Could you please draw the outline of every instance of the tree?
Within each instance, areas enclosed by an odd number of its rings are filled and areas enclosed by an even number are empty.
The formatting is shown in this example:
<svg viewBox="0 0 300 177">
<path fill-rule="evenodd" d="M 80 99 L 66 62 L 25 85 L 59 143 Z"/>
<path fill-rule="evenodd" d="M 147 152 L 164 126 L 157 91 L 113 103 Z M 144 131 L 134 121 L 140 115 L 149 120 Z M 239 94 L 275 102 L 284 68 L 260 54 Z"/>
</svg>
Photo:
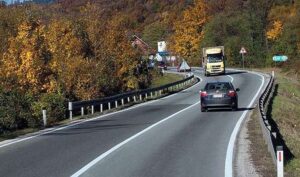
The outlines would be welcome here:
<svg viewBox="0 0 300 177">
<path fill-rule="evenodd" d="M 145 26 L 145 27 L 143 31 L 142 39 L 146 42 L 153 48 L 157 48 L 157 42 L 163 40 L 165 40 L 167 35 L 167 26 L 162 22 L 155 22 Z"/>
<path fill-rule="evenodd" d="M 283 23 L 279 20 L 277 20 L 273 22 L 272 28 L 267 31 L 267 38 L 271 40 L 275 40 L 276 39 L 282 34 L 283 28 Z"/>
<path fill-rule="evenodd" d="M 82 76 L 87 76 L 86 73 L 91 73 L 96 72 L 93 68 L 89 67 L 91 62 L 89 61 L 88 57 L 90 54 L 90 50 L 89 41 L 85 32 L 79 25 L 71 21 L 62 18 L 51 21 L 48 27 L 46 35 L 47 42 L 52 56 L 51 62 L 49 63 L 50 67 L 54 74 L 56 82 L 53 83 L 52 91 L 54 91 L 58 88 L 65 92 L 66 96 L 70 99 L 90 99 L 95 96 L 98 94 L 90 90 L 92 79 Z"/>
<path fill-rule="evenodd" d="M 46 92 L 49 88 L 51 71 L 47 65 L 51 58 L 51 55 L 47 47 L 44 36 L 45 36 L 45 27 L 39 20 L 33 19 L 28 19 L 19 25 L 18 29 L 18 33 L 16 37 L 11 37 L 9 40 L 9 46 L 8 51 L 4 54 L 3 63 L 3 67 L 6 81 L 12 82 L 8 84 L 13 87 L 19 85 L 23 91 L 31 90 L 35 95 L 42 92 Z"/>
<path fill-rule="evenodd" d="M 203 27 L 209 18 L 208 13 L 208 8 L 206 4 L 203 0 L 196 0 L 194 6 L 190 7 L 183 12 L 183 18 L 179 21 L 175 23 L 175 31 L 171 39 L 171 50 L 178 55 L 186 59 L 188 62 L 197 63 L 200 54 L 199 49 L 200 43 L 204 35 L 203 31 Z"/>
</svg>

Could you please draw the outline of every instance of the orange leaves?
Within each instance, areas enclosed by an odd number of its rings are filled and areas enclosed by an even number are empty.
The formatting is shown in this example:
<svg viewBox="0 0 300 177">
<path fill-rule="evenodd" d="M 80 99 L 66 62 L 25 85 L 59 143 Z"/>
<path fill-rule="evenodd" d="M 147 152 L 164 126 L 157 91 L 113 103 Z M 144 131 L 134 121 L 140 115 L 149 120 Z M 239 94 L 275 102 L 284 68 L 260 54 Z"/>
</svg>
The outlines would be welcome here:
<svg viewBox="0 0 300 177">
<path fill-rule="evenodd" d="M 44 92 L 48 86 L 48 81 L 49 70 L 46 64 L 48 60 L 49 56 L 44 38 L 44 26 L 38 21 L 27 20 L 19 25 L 18 29 L 18 33 L 16 37 L 10 39 L 10 42 L 8 52 L 5 53 L 3 63 L 5 72 L 7 77 L 13 77 L 17 79 L 19 84 L 22 89 L 26 90 L 30 90 L 34 93 Z"/>
<path fill-rule="evenodd" d="M 199 47 L 199 46 L 204 34 L 202 29 L 204 25 L 208 20 L 208 16 L 207 12 L 208 8 L 206 4 L 203 0 L 196 0 L 194 6 L 189 8 L 183 12 L 183 19 L 175 23 L 175 33 L 172 37 L 172 43 L 171 48 L 173 51 L 189 61 L 196 56 L 198 56 L 200 52 Z"/>
<path fill-rule="evenodd" d="M 279 20 L 275 20 L 272 25 L 271 30 L 270 28 L 267 32 L 267 38 L 271 40 L 276 40 L 282 33 L 283 27 L 283 23 Z"/>
</svg>

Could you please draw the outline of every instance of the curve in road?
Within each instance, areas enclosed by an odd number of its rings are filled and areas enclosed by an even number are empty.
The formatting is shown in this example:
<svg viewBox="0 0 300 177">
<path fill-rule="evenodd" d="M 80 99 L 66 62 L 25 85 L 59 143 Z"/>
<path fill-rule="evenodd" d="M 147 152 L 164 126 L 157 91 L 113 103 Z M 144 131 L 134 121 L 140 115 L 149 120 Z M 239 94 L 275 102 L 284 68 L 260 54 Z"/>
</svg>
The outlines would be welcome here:
<svg viewBox="0 0 300 177">
<path fill-rule="evenodd" d="M 203 77 L 198 69 L 195 74 L 202 77 L 202 82 L 187 90 L 178 93 L 174 95 L 150 102 L 116 113 L 96 118 L 90 121 L 74 125 L 6 146 L 0 147 L 0 173 L 8 177 L 15 176 L 37 177 L 42 176 L 68 177 L 74 174 L 94 160 L 93 164 L 81 171 L 81 176 L 131 177 L 162 176 L 225 176 L 225 162 L 228 146 L 233 130 L 242 115 L 251 108 L 249 104 L 258 92 L 262 82 L 260 77 L 252 73 L 230 72 L 227 76 Z M 209 81 L 233 80 L 234 86 L 242 89 L 239 95 L 240 110 L 234 112 L 223 110 L 213 111 L 202 113 L 199 108 L 199 90 Z"/>
</svg>

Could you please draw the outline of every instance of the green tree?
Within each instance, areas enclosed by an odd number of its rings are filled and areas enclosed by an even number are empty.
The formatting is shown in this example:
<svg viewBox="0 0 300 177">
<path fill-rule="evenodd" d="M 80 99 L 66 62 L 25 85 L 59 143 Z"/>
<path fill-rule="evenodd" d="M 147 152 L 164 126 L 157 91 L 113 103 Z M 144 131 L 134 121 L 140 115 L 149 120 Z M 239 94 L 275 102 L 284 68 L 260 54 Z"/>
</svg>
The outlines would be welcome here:
<svg viewBox="0 0 300 177">
<path fill-rule="evenodd" d="M 167 36 L 167 26 L 162 22 L 155 22 L 145 26 L 145 27 L 143 31 L 142 39 L 146 42 L 154 49 L 158 48 L 157 47 L 157 42 L 160 41 L 165 40 Z"/>
</svg>

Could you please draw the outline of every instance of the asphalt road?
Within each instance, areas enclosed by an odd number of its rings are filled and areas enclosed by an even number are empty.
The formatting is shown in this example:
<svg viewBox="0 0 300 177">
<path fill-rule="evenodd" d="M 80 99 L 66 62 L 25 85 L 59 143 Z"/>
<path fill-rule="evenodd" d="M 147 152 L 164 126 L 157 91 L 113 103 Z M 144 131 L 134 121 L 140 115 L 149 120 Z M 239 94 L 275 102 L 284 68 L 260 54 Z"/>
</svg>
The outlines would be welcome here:
<svg viewBox="0 0 300 177">
<path fill-rule="evenodd" d="M 262 77 L 255 74 L 230 71 L 224 76 L 204 77 L 200 70 L 193 72 L 202 78 L 201 82 L 189 89 L 171 96 L 137 106 L 131 109 L 56 131 L 6 146 L 0 147 L 0 176 L 7 177 L 66 177 L 74 175 L 104 177 L 200 177 L 220 177 L 225 175 L 225 162 L 227 149 L 232 132 L 241 116 L 250 109 L 249 105 L 256 95 L 262 83 Z M 217 110 L 201 113 L 199 102 L 199 91 L 207 81 L 233 81 L 234 86 L 240 88 L 239 97 L 239 110 L 234 112 L 225 110 Z"/>
</svg>

